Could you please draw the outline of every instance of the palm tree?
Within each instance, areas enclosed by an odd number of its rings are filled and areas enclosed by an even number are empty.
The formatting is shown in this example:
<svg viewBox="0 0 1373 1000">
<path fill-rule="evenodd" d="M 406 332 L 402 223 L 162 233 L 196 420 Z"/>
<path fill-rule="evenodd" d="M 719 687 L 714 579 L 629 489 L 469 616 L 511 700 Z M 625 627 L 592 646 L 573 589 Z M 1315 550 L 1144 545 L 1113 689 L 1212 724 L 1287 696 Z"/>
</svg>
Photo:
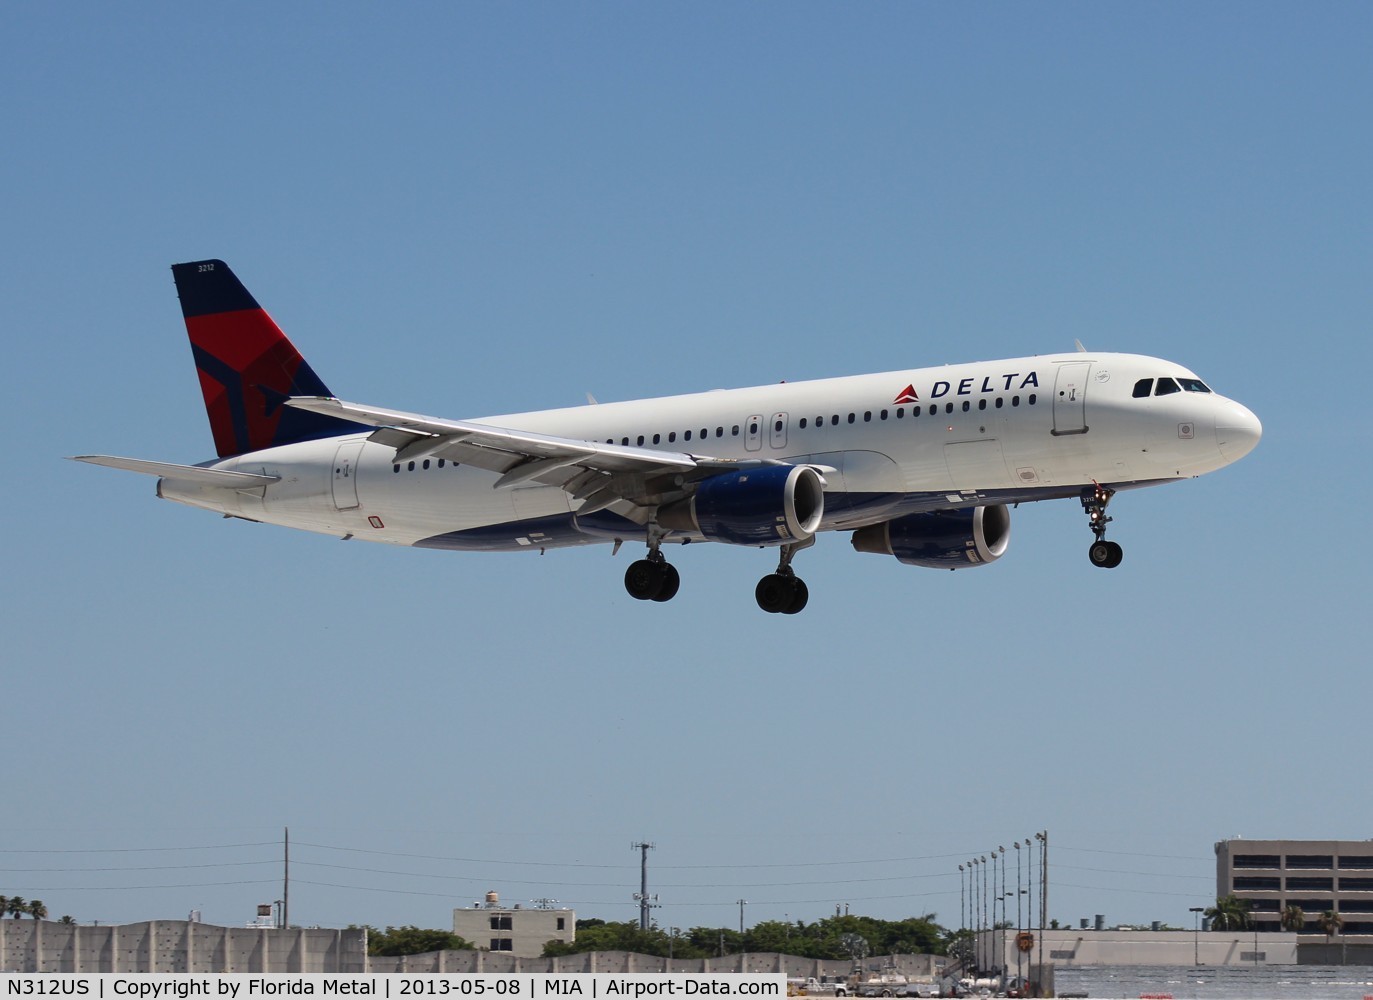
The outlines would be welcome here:
<svg viewBox="0 0 1373 1000">
<path fill-rule="evenodd" d="M 8 911 L 8 897 L 0 895 L 0 916 L 3 916 L 4 913 Z"/>
<path fill-rule="evenodd" d="M 7 910 L 14 919 L 18 919 L 23 915 L 28 912 L 28 902 L 21 897 L 16 896 L 8 898 L 7 903 Z"/>
<path fill-rule="evenodd" d="M 44 920 L 48 915 L 48 910 L 44 903 L 40 900 L 32 900 L 28 906 L 28 912 L 34 920 Z"/>
<path fill-rule="evenodd" d="M 1243 930 L 1250 926 L 1249 901 L 1230 895 L 1216 899 L 1216 905 L 1205 910 L 1203 915 L 1210 921 L 1211 929 L 1222 931 Z"/>
<path fill-rule="evenodd" d="M 1280 924 L 1283 929 L 1290 932 L 1299 933 L 1305 928 L 1305 914 L 1301 907 L 1295 904 L 1289 904 L 1282 912 L 1280 919 Z"/>
<path fill-rule="evenodd" d="M 63 915 L 58 922 L 65 925 L 74 925 L 76 922 L 72 916 L 68 915 Z"/>
<path fill-rule="evenodd" d="M 1338 911 L 1333 909 L 1323 912 L 1317 922 L 1327 938 L 1327 953 L 1332 936 L 1340 933 L 1344 922 L 1342 917 Z M 1343 961 L 1343 946 L 1342 948 L 1342 965 Z"/>
</svg>

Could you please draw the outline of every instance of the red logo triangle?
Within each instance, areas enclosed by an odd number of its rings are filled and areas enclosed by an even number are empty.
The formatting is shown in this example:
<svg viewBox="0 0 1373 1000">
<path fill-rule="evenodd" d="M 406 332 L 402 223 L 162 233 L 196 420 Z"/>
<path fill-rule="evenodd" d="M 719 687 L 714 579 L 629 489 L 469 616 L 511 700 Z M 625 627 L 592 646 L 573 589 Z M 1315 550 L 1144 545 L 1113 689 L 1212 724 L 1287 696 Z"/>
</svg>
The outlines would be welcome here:
<svg viewBox="0 0 1373 1000">
<path fill-rule="evenodd" d="M 919 398 L 912 385 L 909 385 L 899 393 L 893 402 L 897 404 L 916 402 Z"/>
</svg>

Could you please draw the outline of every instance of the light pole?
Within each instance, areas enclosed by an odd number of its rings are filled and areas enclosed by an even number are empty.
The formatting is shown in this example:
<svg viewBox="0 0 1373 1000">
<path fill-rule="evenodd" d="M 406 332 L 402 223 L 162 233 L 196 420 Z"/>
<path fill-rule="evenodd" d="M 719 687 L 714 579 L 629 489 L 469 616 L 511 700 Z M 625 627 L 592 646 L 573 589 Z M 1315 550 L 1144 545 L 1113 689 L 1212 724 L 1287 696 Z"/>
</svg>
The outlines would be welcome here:
<svg viewBox="0 0 1373 1000">
<path fill-rule="evenodd" d="M 1199 966 L 1199 916 L 1205 909 L 1201 907 L 1190 907 L 1188 911 L 1194 913 L 1194 966 Z"/>
<path fill-rule="evenodd" d="M 966 929 L 967 925 L 966 920 L 966 881 L 964 877 L 964 865 L 959 863 L 958 867 L 960 883 L 960 928 Z"/>
<path fill-rule="evenodd" d="M 1021 887 L 1021 843 L 1017 840 L 1014 845 L 1017 867 L 1016 894 L 1017 903 L 1016 940 L 1017 974 L 1017 984 L 1023 989 L 1022 954 L 1020 935 L 1023 931 L 1022 918 L 1021 896 L 1023 891 Z"/>
<path fill-rule="evenodd" d="M 1040 842 L 1041 863 L 1040 869 L 1039 929 L 1037 945 L 1038 951 L 1037 955 L 1036 972 L 1037 980 L 1042 982 L 1043 972 L 1043 943 L 1045 927 L 1047 920 L 1048 874 L 1047 863 L 1047 853 L 1048 835 L 1046 830 L 1034 834 L 1034 838 Z"/>
<path fill-rule="evenodd" d="M 1007 908 L 1006 903 L 1006 875 L 1005 848 L 1003 844 L 997 848 L 1000 855 L 1001 879 L 1001 892 L 1002 924 L 1006 923 Z M 1004 975 L 1005 964 L 1004 931 L 999 935 L 998 944 L 998 962 Z"/>
<path fill-rule="evenodd" d="M 987 930 L 991 930 L 991 920 L 987 919 L 987 905 L 992 900 L 987 894 L 987 856 L 983 853 L 982 860 L 982 922 Z M 991 955 L 991 935 L 988 934 L 986 943 L 982 947 L 982 958 L 984 963 Z M 990 857 L 997 858 L 997 853 L 993 852 Z M 978 962 L 978 969 L 983 968 L 982 963 Z"/>
</svg>

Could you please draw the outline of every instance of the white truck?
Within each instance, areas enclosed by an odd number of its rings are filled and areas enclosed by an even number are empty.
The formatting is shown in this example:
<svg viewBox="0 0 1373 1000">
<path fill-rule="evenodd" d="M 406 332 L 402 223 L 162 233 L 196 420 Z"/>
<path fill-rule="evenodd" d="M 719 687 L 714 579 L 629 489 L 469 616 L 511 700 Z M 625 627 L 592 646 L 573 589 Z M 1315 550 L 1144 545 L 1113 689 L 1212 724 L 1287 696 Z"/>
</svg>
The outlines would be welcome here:
<svg viewBox="0 0 1373 1000">
<path fill-rule="evenodd" d="M 847 997 L 850 993 L 848 985 L 843 981 L 824 981 L 818 980 L 814 977 L 788 979 L 788 996 L 806 996 Z"/>
</svg>

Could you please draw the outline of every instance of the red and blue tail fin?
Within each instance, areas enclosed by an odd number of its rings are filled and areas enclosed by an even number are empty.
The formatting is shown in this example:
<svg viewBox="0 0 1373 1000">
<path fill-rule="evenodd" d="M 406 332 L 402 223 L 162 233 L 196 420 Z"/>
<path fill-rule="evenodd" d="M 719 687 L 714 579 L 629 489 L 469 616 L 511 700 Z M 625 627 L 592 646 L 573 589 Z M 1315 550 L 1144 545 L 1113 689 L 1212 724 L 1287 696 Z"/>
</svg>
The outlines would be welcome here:
<svg viewBox="0 0 1373 1000">
<path fill-rule="evenodd" d="M 172 265 L 172 269 L 218 454 L 225 457 L 285 444 L 328 437 L 368 429 L 358 424 L 282 405 L 289 396 L 333 396 L 290 341 L 222 260 L 206 260 Z"/>
</svg>

